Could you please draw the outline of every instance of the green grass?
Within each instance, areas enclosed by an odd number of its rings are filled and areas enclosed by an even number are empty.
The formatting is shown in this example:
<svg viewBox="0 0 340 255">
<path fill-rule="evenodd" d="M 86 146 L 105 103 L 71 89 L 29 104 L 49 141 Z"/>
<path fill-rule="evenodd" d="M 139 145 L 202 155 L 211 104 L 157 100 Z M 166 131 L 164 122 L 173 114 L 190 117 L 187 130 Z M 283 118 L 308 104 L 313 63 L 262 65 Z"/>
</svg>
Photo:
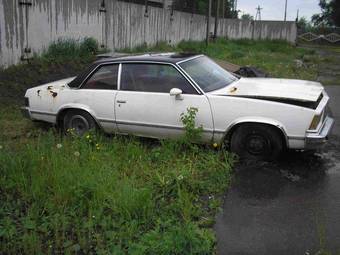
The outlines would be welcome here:
<svg viewBox="0 0 340 255">
<path fill-rule="evenodd" d="M 25 134 L 29 129 L 18 131 L 19 136 L 14 138 L 5 134 L 1 137 L 0 164 L 0 252 L 7 254 L 19 254 L 72 253 L 76 252 L 106 254 L 211 254 L 215 246 L 215 238 L 211 228 L 214 216 L 219 206 L 220 201 L 218 195 L 223 193 L 229 184 L 231 167 L 233 160 L 225 150 L 214 150 L 210 148 L 177 141 L 165 141 L 159 142 L 119 136 L 107 137 L 93 133 L 80 138 L 70 135 L 64 137 L 52 130 L 46 131 L 34 125 L 30 135 Z M 25 124 L 17 114 L 8 114 L 6 107 L 2 107 L 0 117 L 1 129 L 9 125 L 14 128 L 16 124 Z"/>
<path fill-rule="evenodd" d="M 260 41 L 244 40 L 233 40 L 219 39 L 214 43 L 210 43 L 207 48 L 204 42 L 182 42 L 175 46 L 171 46 L 163 42 L 160 43 L 152 47 L 147 47 L 146 45 L 142 45 L 133 49 L 125 49 L 122 51 L 131 53 L 142 52 L 167 52 L 172 51 L 204 53 L 212 58 L 224 60 L 229 62 L 243 66 L 254 66 L 263 70 L 273 77 L 284 78 L 291 78 L 311 80 L 316 80 L 318 75 L 317 70 L 317 66 L 322 60 L 322 58 L 315 54 L 315 50 L 298 48 L 284 41 L 270 41 L 266 40 Z M 307 66 L 301 67 L 297 67 L 294 61 L 296 58 L 304 61 Z"/>
</svg>

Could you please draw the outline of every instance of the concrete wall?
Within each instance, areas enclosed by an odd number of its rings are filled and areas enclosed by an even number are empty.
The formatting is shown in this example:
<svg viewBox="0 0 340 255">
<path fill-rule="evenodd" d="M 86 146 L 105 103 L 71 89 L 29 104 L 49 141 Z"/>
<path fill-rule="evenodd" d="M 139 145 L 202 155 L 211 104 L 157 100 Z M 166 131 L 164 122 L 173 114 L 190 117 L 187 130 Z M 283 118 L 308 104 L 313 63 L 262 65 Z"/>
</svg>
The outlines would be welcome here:
<svg viewBox="0 0 340 255">
<path fill-rule="evenodd" d="M 159 41 L 165 41 L 174 44 L 184 40 L 204 40 L 206 32 L 206 20 L 204 16 L 174 11 L 173 16 L 168 8 L 149 7 L 147 17 L 145 17 L 145 6 L 113 0 L 106 2 L 106 12 L 99 12 L 101 0 L 25 0 L 33 4 L 27 7 L 19 4 L 20 0 L 0 0 L 0 66 L 7 66 L 18 63 L 24 54 L 24 49 L 29 48 L 34 52 L 39 53 L 53 41 L 61 37 L 72 38 L 94 37 L 102 44 L 112 49 L 117 49 L 137 46 L 143 43 L 154 44 Z M 218 35 L 229 38 L 282 39 L 294 43 L 296 39 L 296 26 L 294 22 L 265 21 L 252 23 L 248 21 L 225 19 L 219 21 Z M 214 20 L 212 19 L 210 31 L 214 31 Z"/>
<path fill-rule="evenodd" d="M 288 42 L 295 43 L 297 36 L 297 28 L 295 22 L 290 21 L 286 22 L 278 21 L 250 21 L 235 19 L 224 19 L 219 22 L 219 36 L 225 36 L 231 39 L 243 39 L 243 38 L 259 40 L 260 39 L 266 39 L 275 40 L 273 39 L 287 40 Z"/>
</svg>

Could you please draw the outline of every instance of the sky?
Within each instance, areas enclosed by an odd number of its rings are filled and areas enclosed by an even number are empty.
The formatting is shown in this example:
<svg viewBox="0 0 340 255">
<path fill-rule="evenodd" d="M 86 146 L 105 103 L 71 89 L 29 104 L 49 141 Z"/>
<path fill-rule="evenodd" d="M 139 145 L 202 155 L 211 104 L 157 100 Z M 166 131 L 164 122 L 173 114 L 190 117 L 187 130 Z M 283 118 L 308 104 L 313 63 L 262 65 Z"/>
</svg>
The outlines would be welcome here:
<svg viewBox="0 0 340 255">
<path fill-rule="evenodd" d="M 284 14 L 285 0 L 238 0 L 237 5 L 237 9 L 240 10 L 240 16 L 244 13 L 248 13 L 255 17 L 256 13 L 256 8 L 259 4 L 262 9 L 261 12 L 261 16 L 262 20 L 283 20 Z M 287 20 L 295 20 L 297 13 L 297 9 L 299 9 L 299 17 L 306 17 L 309 21 L 313 14 L 321 12 L 319 5 L 318 7 L 319 0 L 287 0 Z"/>
</svg>

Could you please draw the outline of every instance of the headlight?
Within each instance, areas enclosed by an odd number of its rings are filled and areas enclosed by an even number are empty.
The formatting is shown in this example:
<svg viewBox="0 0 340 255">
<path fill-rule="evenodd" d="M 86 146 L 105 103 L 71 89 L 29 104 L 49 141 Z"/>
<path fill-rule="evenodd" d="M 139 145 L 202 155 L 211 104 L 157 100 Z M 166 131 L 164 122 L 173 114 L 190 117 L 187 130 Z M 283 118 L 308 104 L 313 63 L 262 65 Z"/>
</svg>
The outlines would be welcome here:
<svg viewBox="0 0 340 255">
<path fill-rule="evenodd" d="M 29 99 L 30 98 L 26 97 L 24 99 L 24 105 L 27 107 L 29 107 Z"/>
<path fill-rule="evenodd" d="M 310 130 L 314 130 L 317 129 L 318 126 L 320 122 L 321 118 L 322 115 L 315 115 L 313 119 L 309 128 Z"/>
</svg>

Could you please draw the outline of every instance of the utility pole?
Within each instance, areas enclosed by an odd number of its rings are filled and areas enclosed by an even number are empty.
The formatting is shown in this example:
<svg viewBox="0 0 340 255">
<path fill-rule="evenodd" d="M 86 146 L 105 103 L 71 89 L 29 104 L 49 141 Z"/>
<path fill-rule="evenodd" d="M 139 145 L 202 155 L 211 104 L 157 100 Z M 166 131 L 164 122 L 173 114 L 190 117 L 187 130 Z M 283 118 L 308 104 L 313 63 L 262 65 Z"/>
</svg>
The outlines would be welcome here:
<svg viewBox="0 0 340 255">
<path fill-rule="evenodd" d="M 297 9 L 297 11 L 296 22 L 300 21 L 299 20 L 299 9 Z"/>
<path fill-rule="evenodd" d="M 256 20 L 261 21 L 261 10 L 264 9 L 260 7 L 260 5 L 258 5 L 258 7 L 256 9 L 257 11 L 254 22 L 253 23 L 253 28 L 252 37 L 254 40 L 254 36 L 255 28 Z M 259 24 L 259 30 L 260 30 L 258 34 L 259 34 L 259 38 L 257 39 L 261 39 L 262 33 L 262 25 L 260 21 Z"/>
<path fill-rule="evenodd" d="M 285 0 L 285 10 L 284 17 L 284 21 L 286 21 L 287 11 L 287 0 Z"/>
<path fill-rule="evenodd" d="M 257 13 L 256 11 L 255 22 L 257 20 L 261 21 L 261 10 L 264 9 L 259 6 L 261 5 L 258 5 L 257 9 L 256 7 Z"/>
<path fill-rule="evenodd" d="M 206 46 L 208 46 L 209 42 L 210 27 L 210 23 L 211 11 L 212 0 L 209 0 L 208 8 L 207 19 L 207 23 L 206 38 Z"/>
<path fill-rule="evenodd" d="M 216 41 L 217 35 L 218 24 L 219 12 L 220 4 L 220 0 L 215 0 L 216 2 L 216 12 L 215 19 L 214 34 L 214 38 Z"/>
<path fill-rule="evenodd" d="M 224 38 L 225 34 L 225 25 L 226 27 L 225 20 L 225 11 L 226 7 L 225 9 L 226 1 L 224 0 L 222 0 L 222 22 L 223 20 L 222 25 L 222 35 Z"/>
</svg>

